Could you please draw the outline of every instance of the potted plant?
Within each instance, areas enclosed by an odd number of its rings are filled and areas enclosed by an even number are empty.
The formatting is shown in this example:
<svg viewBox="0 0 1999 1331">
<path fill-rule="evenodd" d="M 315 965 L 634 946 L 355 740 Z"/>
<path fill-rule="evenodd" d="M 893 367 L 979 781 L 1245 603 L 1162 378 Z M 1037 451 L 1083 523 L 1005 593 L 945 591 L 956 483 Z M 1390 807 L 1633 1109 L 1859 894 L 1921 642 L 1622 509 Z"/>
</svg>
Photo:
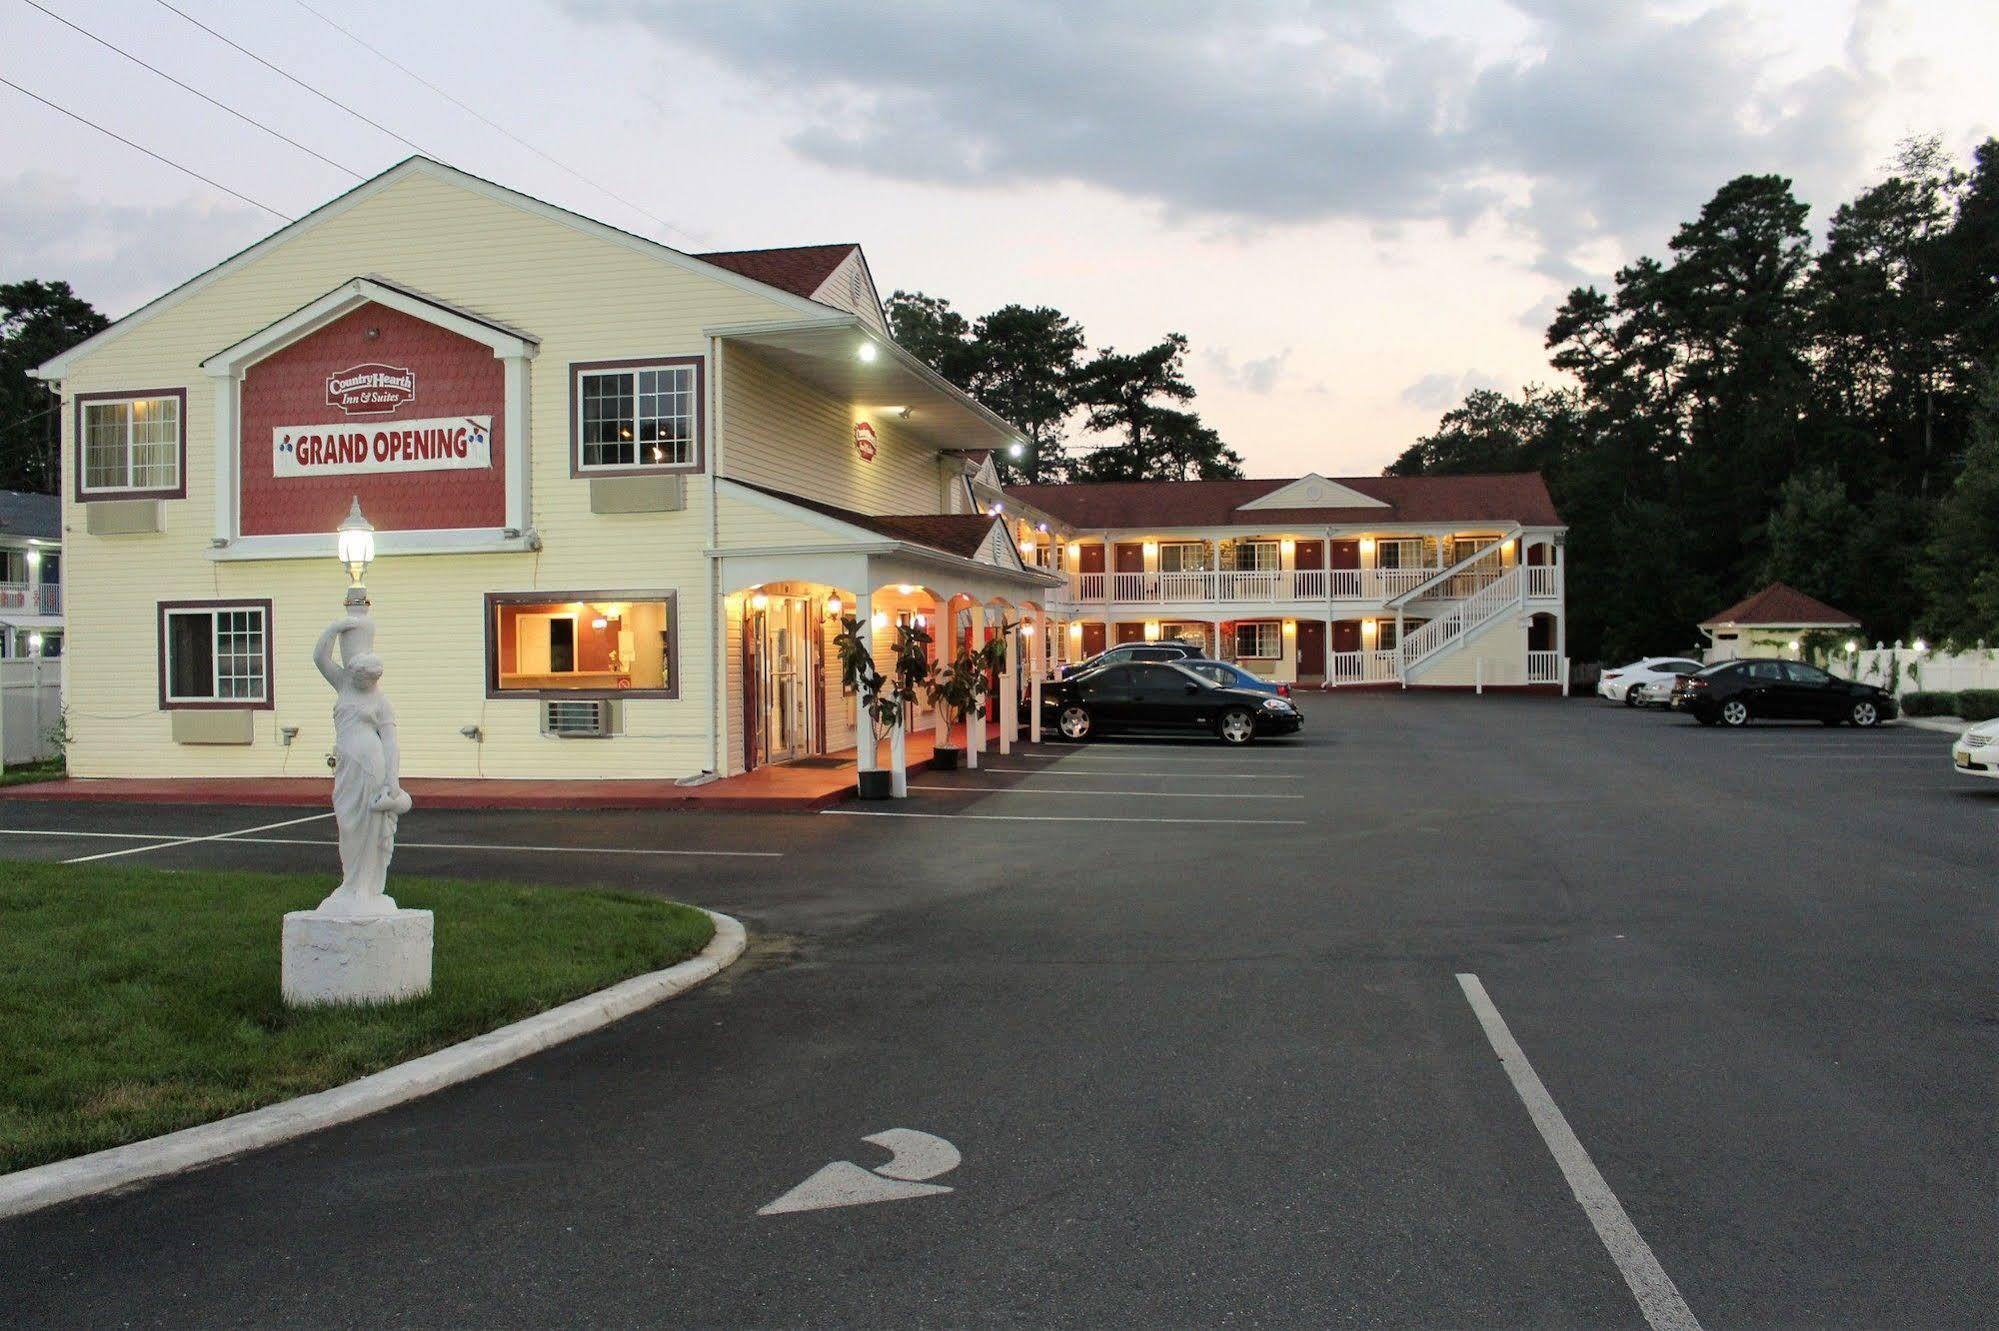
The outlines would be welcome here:
<svg viewBox="0 0 1999 1331">
<path fill-rule="evenodd" d="M 885 678 L 876 667 L 866 633 L 854 616 L 843 616 L 841 632 L 833 640 L 839 658 L 844 688 L 855 690 L 863 700 L 863 710 L 868 720 L 868 734 L 856 737 L 857 744 L 866 743 L 874 750 L 902 718 L 902 701 L 891 692 L 884 690 Z M 893 794 L 893 771 L 876 769 L 857 771 L 857 795 L 863 799 L 888 799 Z"/>
<path fill-rule="evenodd" d="M 966 649 L 950 662 L 938 668 L 929 685 L 929 693 L 934 705 L 944 706 L 953 724 L 968 724 L 973 716 L 983 717 L 980 702 L 986 691 L 984 652 Z M 933 750 L 932 766 L 934 770 L 955 770 L 962 766 L 964 749 L 956 745 L 940 745 Z"/>
</svg>

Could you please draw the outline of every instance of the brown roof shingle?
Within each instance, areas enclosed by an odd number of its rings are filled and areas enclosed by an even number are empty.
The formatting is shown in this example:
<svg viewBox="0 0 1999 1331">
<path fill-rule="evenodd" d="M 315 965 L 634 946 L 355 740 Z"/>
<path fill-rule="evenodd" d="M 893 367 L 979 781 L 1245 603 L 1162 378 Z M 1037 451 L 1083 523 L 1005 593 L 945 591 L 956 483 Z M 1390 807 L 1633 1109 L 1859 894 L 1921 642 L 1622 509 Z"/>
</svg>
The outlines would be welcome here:
<svg viewBox="0 0 1999 1331">
<path fill-rule="evenodd" d="M 1287 486 L 1295 479 L 1113 482 L 1008 486 L 1008 494 L 1057 516 L 1080 529 L 1225 526 L 1250 524 L 1309 525 L 1397 522 L 1509 521 L 1532 526 L 1558 526 L 1562 522 L 1539 473 L 1507 474 L 1405 477 L 1385 476 L 1330 478 L 1389 507 L 1262 509 L 1239 512 L 1241 506 Z"/>
<path fill-rule="evenodd" d="M 920 545 L 963 558 L 975 558 L 984 546 L 998 519 L 986 515 L 964 514 L 870 515 L 745 481 L 735 480 L 739 484 L 783 501 L 895 540 Z"/>
<path fill-rule="evenodd" d="M 702 253 L 692 256 L 810 300 L 832 273 L 859 246 L 852 243 Z"/>
<path fill-rule="evenodd" d="M 1858 627 L 1860 620 L 1780 581 L 1776 582 L 1701 622 L 1703 627 L 1724 624 L 1809 625 L 1836 627 Z"/>
</svg>

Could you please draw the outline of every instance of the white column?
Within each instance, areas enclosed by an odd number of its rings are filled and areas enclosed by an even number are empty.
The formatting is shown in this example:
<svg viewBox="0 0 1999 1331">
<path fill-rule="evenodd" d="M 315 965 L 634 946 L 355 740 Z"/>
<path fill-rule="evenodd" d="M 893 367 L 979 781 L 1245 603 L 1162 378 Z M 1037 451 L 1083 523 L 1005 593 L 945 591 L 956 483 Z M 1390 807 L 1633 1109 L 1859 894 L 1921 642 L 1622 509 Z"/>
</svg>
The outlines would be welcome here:
<svg viewBox="0 0 1999 1331">
<path fill-rule="evenodd" d="M 908 789 L 906 755 L 905 723 L 899 720 L 890 732 L 891 798 L 906 798 Z"/>
<path fill-rule="evenodd" d="M 857 771 L 868 772 L 878 770 L 872 725 L 867 712 L 868 696 L 865 684 L 859 684 L 855 693 L 855 714 Z M 854 609 L 854 615 L 860 634 L 872 636 L 872 605 L 871 592 L 864 589 L 857 593 Z"/>
<path fill-rule="evenodd" d="M 1007 634 L 1005 664 L 1000 680 L 999 752 L 1004 756 L 1009 754 L 1017 731 L 1019 688 L 1019 639 L 1017 626 L 1015 632 Z"/>
<path fill-rule="evenodd" d="M 978 755 L 983 751 L 986 732 L 985 716 L 976 714 L 966 717 L 967 732 L 965 749 L 967 768 L 976 769 L 978 765 Z M 976 646 L 982 646 L 987 622 L 987 607 L 981 603 L 972 607 L 970 619 L 972 643 Z M 982 701 L 981 708 L 990 708 L 993 702 L 989 697 Z"/>
</svg>

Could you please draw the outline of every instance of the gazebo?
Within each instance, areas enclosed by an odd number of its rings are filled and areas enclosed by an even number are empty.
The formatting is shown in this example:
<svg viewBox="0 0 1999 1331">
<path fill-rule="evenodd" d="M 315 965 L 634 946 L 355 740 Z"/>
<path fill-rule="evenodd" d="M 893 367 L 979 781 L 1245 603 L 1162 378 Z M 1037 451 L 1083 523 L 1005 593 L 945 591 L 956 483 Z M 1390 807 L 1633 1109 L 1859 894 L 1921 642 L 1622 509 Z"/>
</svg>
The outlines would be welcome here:
<svg viewBox="0 0 1999 1331">
<path fill-rule="evenodd" d="M 1701 622 L 1699 627 L 1711 642 L 1704 656 L 1709 663 L 1742 657 L 1801 657 L 1806 634 L 1829 632 L 1844 632 L 1857 635 L 1862 626 L 1854 616 L 1778 581 Z"/>
</svg>

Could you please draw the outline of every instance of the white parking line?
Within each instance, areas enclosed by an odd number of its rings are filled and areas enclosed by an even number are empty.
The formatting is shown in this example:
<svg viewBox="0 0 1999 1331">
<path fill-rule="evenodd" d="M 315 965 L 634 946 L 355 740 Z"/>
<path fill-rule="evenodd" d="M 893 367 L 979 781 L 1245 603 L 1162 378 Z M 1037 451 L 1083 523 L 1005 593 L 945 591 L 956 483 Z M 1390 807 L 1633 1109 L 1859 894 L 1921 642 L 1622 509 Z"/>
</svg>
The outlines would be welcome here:
<svg viewBox="0 0 1999 1331">
<path fill-rule="evenodd" d="M 835 809 L 823 809 L 820 814 L 830 816 L 1006 821 L 1175 824 L 1287 826 L 1305 826 L 1305 820 L 1141 817 L 1061 815 L 1020 815 L 953 813 L 936 813 Z"/>
<path fill-rule="evenodd" d="M 142 853 L 158 849 L 197 843 L 223 840 L 238 836 L 332 818 L 334 814 L 330 811 L 322 813 L 211 835 L 183 837 L 150 845 L 131 847 L 68 859 L 62 863 L 73 864 L 101 860 Z"/>
<path fill-rule="evenodd" d="M 1631 1289 L 1647 1322 L 1657 1331 L 1700 1331 L 1700 1324 L 1579 1141 L 1516 1041 L 1476 975 L 1458 972 L 1457 979 L 1503 1067 L 1574 1194 Z"/>
<path fill-rule="evenodd" d="M 987 796 L 1014 794 L 1035 794 L 1081 796 L 1131 796 L 1151 798 L 1240 799 L 1241 795 L 1231 792 L 1173 792 L 1016 786 L 1012 787 L 986 788 L 923 784 L 911 785 L 908 789 Z M 1304 795 L 1259 794 L 1253 797 L 1258 800 L 1302 800 Z"/>
<path fill-rule="evenodd" d="M 634 847 L 613 847 L 398 841 L 399 850 L 447 850 L 458 851 L 748 858 L 783 858 L 784 852 Z M 112 832 L 60 829 L 0 829 L 0 835 L 58 838 L 104 838 L 153 842 L 114 854 L 133 853 L 201 842 L 224 841 L 246 844 L 327 847 L 337 847 L 334 839 L 285 838 L 248 835 L 258 829 L 204 836 L 179 836 L 172 834 Z M 80 857 L 62 862 L 75 863 L 110 855 Z M 274 829 L 294 824 L 281 823 L 269 825 Z"/>
<path fill-rule="evenodd" d="M 1090 778 L 1121 779 L 1126 777 L 1171 778 L 1194 780 L 1226 780 L 1230 779 L 1296 781 L 1297 776 L 1262 773 L 1228 773 L 1173 771 L 1142 771 L 1123 768 L 1109 768 L 1094 770 L 1072 767 L 1066 762 L 1040 768 L 1001 767 L 982 764 L 977 770 L 1015 774 L 1041 774 L 1072 778 Z"/>
</svg>

